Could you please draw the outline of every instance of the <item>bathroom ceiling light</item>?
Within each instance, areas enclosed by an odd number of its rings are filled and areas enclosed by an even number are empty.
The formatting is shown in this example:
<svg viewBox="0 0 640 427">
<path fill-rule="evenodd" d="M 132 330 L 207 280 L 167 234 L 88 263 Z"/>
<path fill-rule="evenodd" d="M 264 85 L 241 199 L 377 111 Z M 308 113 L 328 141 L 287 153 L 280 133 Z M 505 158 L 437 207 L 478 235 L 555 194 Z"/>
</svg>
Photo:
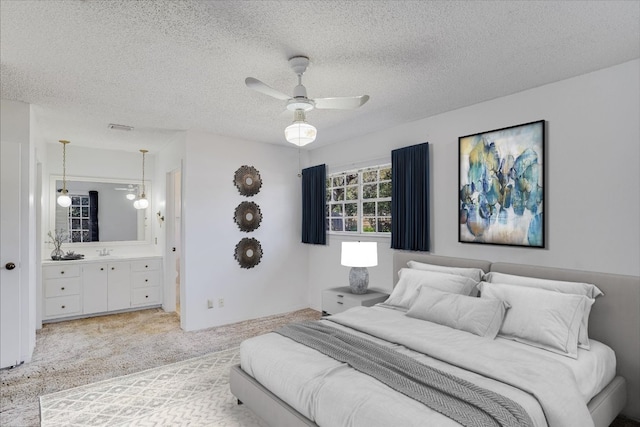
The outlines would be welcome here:
<svg viewBox="0 0 640 427">
<path fill-rule="evenodd" d="M 63 145 L 63 187 L 60 191 L 60 195 L 57 199 L 57 203 L 62 207 L 69 207 L 71 204 L 71 199 L 68 194 L 66 187 L 66 146 L 71 141 L 63 140 L 58 141 Z"/>
<path fill-rule="evenodd" d="M 145 191 L 145 154 L 149 151 L 144 149 L 139 150 L 142 154 L 142 174 L 141 193 L 139 199 L 135 200 L 133 204 L 136 209 L 145 209 L 149 206 L 149 202 L 146 198 Z"/>
</svg>

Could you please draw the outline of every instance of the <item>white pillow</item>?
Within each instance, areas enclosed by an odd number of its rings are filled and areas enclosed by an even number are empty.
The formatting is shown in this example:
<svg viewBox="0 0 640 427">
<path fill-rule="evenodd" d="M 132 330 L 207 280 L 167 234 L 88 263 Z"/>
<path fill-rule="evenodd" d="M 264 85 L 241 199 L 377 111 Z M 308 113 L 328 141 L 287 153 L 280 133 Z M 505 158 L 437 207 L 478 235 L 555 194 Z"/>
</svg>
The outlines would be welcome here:
<svg viewBox="0 0 640 427">
<path fill-rule="evenodd" d="M 418 295 L 419 287 L 426 286 L 440 290 L 465 295 L 469 295 L 475 287 L 477 283 L 472 279 L 460 276 L 443 273 L 403 268 L 398 272 L 399 280 L 390 296 L 384 303 L 408 309 Z"/>
<path fill-rule="evenodd" d="M 508 305 L 503 301 L 496 299 L 480 298 L 444 292 L 424 286 L 420 290 L 418 296 L 407 312 L 407 316 L 429 321 L 461 330 L 483 337 L 494 339 L 500 330 Z"/>
<path fill-rule="evenodd" d="M 577 358 L 577 345 L 580 326 L 585 309 L 593 304 L 594 300 L 583 295 L 565 294 L 558 292 L 528 287 L 493 283 L 481 282 L 479 286 L 481 293 L 481 298 L 496 298 L 505 301 L 510 305 L 499 333 L 500 336 L 544 349 L 573 358 Z"/>
<path fill-rule="evenodd" d="M 414 261 L 409 261 L 407 264 L 409 268 L 416 269 L 446 273 L 457 275 L 470 278 L 479 283 L 482 279 L 485 272 L 481 269 L 477 268 L 473 268 L 451 267 L 431 264 Z"/>
<path fill-rule="evenodd" d="M 592 284 L 575 282 L 560 281 L 513 275 L 495 272 L 491 272 L 484 276 L 485 281 L 492 283 L 499 283 L 538 288 L 567 294 L 584 295 L 593 299 L 604 294 L 598 287 Z M 591 307 L 590 305 L 585 311 L 582 320 L 578 340 L 578 347 L 589 350 L 590 346 L 588 334 L 588 324 Z"/>
<path fill-rule="evenodd" d="M 604 294 L 598 287 L 592 284 L 576 282 L 551 280 L 538 278 L 514 275 L 496 272 L 489 272 L 484 277 L 484 281 L 492 283 L 498 283 L 532 287 L 570 294 L 583 295 L 594 299 Z"/>
</svg>

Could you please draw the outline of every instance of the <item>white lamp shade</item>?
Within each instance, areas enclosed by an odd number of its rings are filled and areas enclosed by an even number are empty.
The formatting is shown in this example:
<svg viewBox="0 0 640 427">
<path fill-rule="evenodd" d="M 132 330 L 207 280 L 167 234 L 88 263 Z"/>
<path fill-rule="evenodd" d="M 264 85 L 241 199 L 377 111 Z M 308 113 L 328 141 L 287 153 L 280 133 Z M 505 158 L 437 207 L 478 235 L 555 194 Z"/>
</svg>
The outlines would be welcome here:
<svg viewBox="0 0 640 427">
<path fill-rule="evenodd" d="M 303 146 L 312 142 L 316 139 L 317 131 L 315 127 L 303 121 L 297 121 L 289 125 L 285 130 L 285 137 L 287 141 L 295 145 L 299 146 Z"/>
<path fill-rule="evenodd" d="M 377 242 L 342 242 L 341 255 L 341 265 L 351 267 L 370 267 L 378 265 L 377 250 Z"/>
<path fill-rule="evenodd" d="M 67 193 L 62 193 L 57 199 L 57 203 L 62 207 L 68 207 L 71 205 L 72 201 L 70 197 Z"/>
<path fill-rule="evenodd" d="M 136 209 L 146 209 L 149 205 L 149 203 L 147 199 L 145 198 L 140 198 L 135 201 L 134 202 L 133 204 Z"/>
</svg>

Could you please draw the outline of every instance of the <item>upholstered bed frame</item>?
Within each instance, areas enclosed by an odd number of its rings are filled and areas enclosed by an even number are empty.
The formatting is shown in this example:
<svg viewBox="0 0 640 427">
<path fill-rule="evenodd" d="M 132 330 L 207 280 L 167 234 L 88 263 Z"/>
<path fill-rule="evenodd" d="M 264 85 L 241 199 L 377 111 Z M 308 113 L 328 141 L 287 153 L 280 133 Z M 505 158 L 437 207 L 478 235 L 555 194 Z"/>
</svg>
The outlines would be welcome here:
<svg viewBox="0 0 640 427">
<path fill-rule="evenodd" d="M 480 268 L 487 272 L 491 271 L 540 278 L 590 283 L 595 284 L 604 292 L 605 296 L 599 298 L 592 308 L 589 324 L 589 336 L 608 345 L 616 352 L 617 362 L 617 377 L 601 392 L 590 401 L 588 406 L 596 427 L 607 427 L 619 413 L 635 419 L 640 419 L 640 277 L 535 266 L 440 256 L 416 252 L 394 251 L 394 286 L 397 281 L 397 271 L 410 260 L 455 267 L 473 267 Z M 248 375 L 238 366 L 234 366 L 230 373 L 230 385 L 232 393 L 271 426 L 278 427 L 301 426 L 315 426 L 316 424 L 304 417 Z"/>
</svg>

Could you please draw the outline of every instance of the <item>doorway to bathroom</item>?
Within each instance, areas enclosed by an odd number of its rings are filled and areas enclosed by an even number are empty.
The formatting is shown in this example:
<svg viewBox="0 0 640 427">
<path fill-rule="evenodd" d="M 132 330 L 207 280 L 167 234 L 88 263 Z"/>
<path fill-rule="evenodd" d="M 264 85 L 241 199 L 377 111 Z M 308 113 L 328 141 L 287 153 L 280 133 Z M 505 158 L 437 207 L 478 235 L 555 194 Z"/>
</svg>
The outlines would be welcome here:
<svg viewBox="0 0 640 427">
<path fill-rule="evenodd" d="M 167 245 L 167 275 L 168 285 L 166 288 L 168 292 L 168 296 L 175 301 L 175 310 L 181 318 L 181 325 L 183 318 L 184 307 L 181 303 L 184 299 L 184 287 L 181 279 L 182 247 L 182 181 L 181 168 L 168 172 L 166 177 L 167 181 L 166 189 L 167 189 L 166 209 L 167 221 L 166 239 Z"/>
</svg>

